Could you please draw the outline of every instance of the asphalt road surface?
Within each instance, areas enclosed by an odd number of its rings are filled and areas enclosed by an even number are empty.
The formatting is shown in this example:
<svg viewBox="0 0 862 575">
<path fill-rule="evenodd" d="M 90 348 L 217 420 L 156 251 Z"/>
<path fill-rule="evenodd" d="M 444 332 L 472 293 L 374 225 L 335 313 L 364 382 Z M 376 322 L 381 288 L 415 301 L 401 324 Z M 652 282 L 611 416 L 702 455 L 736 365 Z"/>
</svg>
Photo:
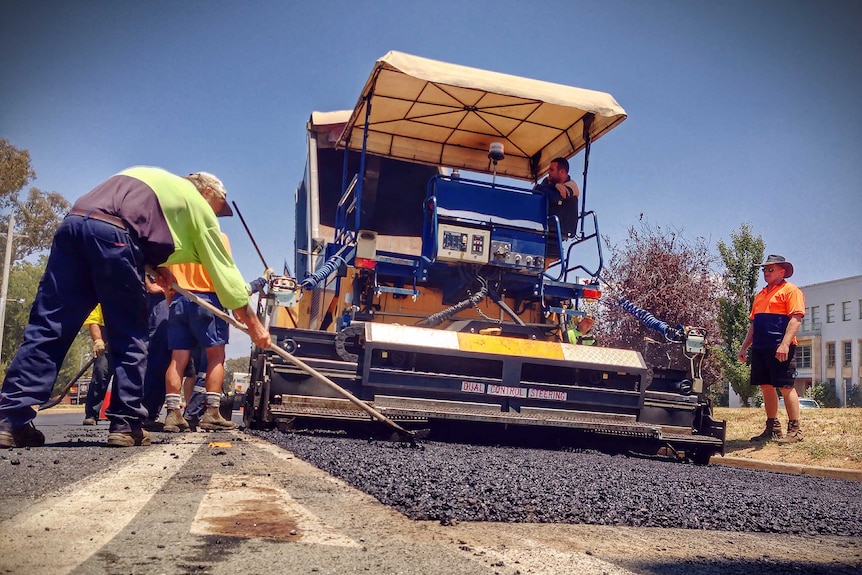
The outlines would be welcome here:
<svg viewBox="0 0 862 575">
<path fill-rule="evenodd" d="M 527 575 L 570 573 L 672 575 L 686 573 L 862 573 L 862 544 L 857 529 L 848 534 L 770 533 L 708 528 L 673 528 L 612 525 L 459 520 L 451 517 L 412 520 L 394 504 L 386 505 L 388 492 L 404 501 L 404 483 L 393 469 L 404 455 L 398 449 L 355 440 L 297 435 L 262 437 L 241 432 L 155 434 L 152 447 L 107 449 L 107 423 L 92 429 L 81 426 L 82 414 L 51 410 L 40 415 L 35 422 L 48 438 L 46 447 L 0 451 L 0 573 L 25 574 L 215 574 L 346 573 Z M 487 481 L 482 461 L 489 460 L 499 467 L 521 455 L 489 446 L 484 453 L 471 448 L 448 468 L 463 474 L 452 486 Z M 323 450 L 339 460 L 340 476 L 362 468 L 371 487 L 391 482 L 373 497 L 309 463 Z M 639 473 L 652 473 L 657 461 L 622 459 L 632 479 L 626 490 L 638 490 Z M 746 483 L 770 485 L 779 494 L 783 475 L 744 470 Z M 814 493 L 857 489 L 856 484 L 814 478 L 808 488 Z M 447 498 L 447 490 L 409 488 L 416 500 L 430 497 Z M 693 490 L 691 499 L 675 503 L 686 514 L 705 501 Z M 451 446 L 428 446 L 410 458 L 437 451 L 452 459 Z M 664 462 L 659 469 L 672 478 L 685 468 Z M 571 465 L 570 454 L 560 454 L 560 465 Z M 537 457 L 554 460 L 553 451 Z M 728 482 L 726 472 L 713 474 Z M 467 463 L 474 472 L 461 473 Z M 699 481 L 710 482 L 708 473 Z"/>
</svg>

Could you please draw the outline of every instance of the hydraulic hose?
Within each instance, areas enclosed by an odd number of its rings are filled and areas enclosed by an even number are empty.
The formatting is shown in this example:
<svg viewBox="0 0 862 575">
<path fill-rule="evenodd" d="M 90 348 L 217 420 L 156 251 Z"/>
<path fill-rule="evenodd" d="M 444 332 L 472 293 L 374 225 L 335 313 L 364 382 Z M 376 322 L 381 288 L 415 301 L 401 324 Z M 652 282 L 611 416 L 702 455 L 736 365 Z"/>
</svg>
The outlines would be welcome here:
<svg viewBox="0 0 862 575">
<path fill-rule="evenodd" d="M 488 293 L 488 287 L 483 285 L 474 295 L 446 309 L 432 315 L 417 324 L 420 327 L 434 327 L 438 325 L 452 317 L 457 313 L 468 308 L 476 306 L 485 299 Z"/>
<path fill-rule="evenodd" d="M 637 306 L 625 298 L 620 298 L 617 303 L 621 307 L 630 313 L 637 319 L 646 326 L 664 335 L 668 341 L 679 342 L 683 341 L 685 337 L 682 326 L 678 326 L 672 329 L 669 324 L 660 320 L 650 313 Z"/>
<path fill-rule="evenodd" d="M 334 255 L 317 270 L 305 278 L 300 282 L 300 286 L 304 289 L 313 289 L 323 282 L 331 275 L 337 271 L 341 265 L 345 265 L 345 260 L 338 254 Z"/>
</svg>

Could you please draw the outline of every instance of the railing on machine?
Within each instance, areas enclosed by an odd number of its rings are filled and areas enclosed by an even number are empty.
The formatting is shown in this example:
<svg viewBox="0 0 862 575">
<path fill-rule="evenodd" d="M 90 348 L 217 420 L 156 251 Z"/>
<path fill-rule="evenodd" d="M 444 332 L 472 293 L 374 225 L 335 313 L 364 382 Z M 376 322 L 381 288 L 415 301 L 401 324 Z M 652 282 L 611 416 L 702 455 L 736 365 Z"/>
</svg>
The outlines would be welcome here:
<svg viewBox="0 0 862 575">
<path fill-rule="evenodd" d="M 545 272 L 544 276 L 553 281 L 564 281 L 572 272 L 582 271 L 586 277 L 593 278 L 598 278 L 603 268 L 603 254 L 597 216 L 594 211 L 588 211 L 578 216 L 578 225 L 580 232 L 575 236 L 569 239 L 568 244 L 565 249 L 565 257 L 561 257 L 560 263 L 556 276 L 552 273 Z M 571 261 L 573 249 L 578 245 L 590 240 L 595 239 L 598 258 L 598 265 L 595 270 L 591 270 L 582 264 L 570 266 L 569 263 Z M 592 218 L 593 225 L 593 231 L 590 233 L 584 233 L 584 221 L 588 217 Z"/>
<path fill-rule="evenodd" d="M 359 175 L 355 174 L 338 202 L 336 211 L 334 244 L 347 244 L 355 241 L 357 229 L 350 229 L 351 216 L 355 218 L 357 207 L 356 187 L 357 189 Z"/>
</svg>

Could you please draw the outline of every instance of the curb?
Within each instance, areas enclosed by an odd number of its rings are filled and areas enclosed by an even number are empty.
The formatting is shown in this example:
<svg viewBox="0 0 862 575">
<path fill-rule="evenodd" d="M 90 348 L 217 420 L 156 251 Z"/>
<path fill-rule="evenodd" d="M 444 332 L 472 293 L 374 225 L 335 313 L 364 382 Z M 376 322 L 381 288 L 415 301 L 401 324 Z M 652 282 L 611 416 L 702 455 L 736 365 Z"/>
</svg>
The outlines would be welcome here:
<svg viewBox="0 0 862 575">
<path fill-rule="evenodd" d="M 779 463 L 746 458 L 719 456 L 713 456 L 710 460 L 710 464 L 723 465 L 766 471 L 791 474 L 806 475 L 828 478 L 855 481 L 862 481 L 862 470 L 823 467 L 798 464 Z"/>
</svg>

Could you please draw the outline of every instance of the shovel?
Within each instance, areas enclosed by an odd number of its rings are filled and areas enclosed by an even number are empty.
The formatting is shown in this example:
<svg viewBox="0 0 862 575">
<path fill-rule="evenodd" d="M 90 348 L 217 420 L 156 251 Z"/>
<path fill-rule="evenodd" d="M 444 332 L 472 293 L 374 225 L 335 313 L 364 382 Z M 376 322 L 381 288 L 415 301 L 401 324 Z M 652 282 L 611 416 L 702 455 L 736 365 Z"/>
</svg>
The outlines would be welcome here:
<svg viewBox="0 0 862 575">
<path fill-rule="evenodd" d="M 95 354 L 61 389 L 59 393 L 50 397 L 46 402 L 39 407 L 39 411 L 46 410 L 59 404 L 67 394 L 71 388 L 86 371 L 92 366 L 96 359 Z"/>
</svg>

